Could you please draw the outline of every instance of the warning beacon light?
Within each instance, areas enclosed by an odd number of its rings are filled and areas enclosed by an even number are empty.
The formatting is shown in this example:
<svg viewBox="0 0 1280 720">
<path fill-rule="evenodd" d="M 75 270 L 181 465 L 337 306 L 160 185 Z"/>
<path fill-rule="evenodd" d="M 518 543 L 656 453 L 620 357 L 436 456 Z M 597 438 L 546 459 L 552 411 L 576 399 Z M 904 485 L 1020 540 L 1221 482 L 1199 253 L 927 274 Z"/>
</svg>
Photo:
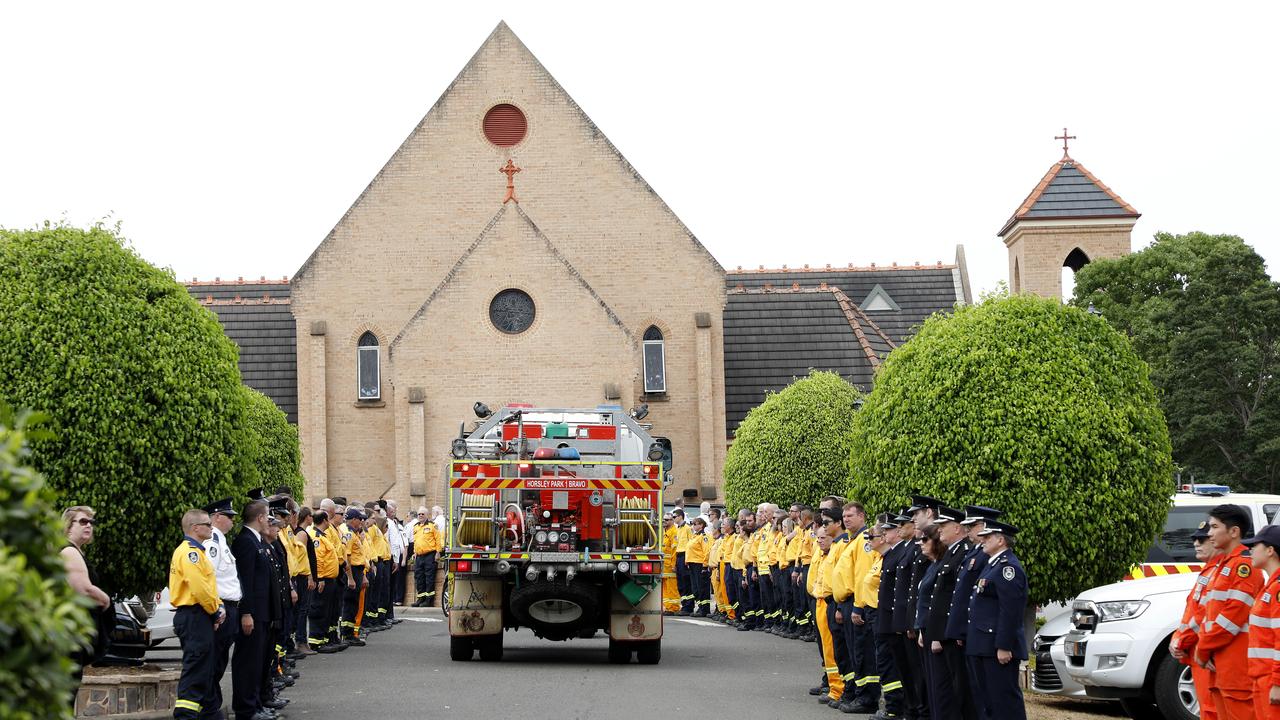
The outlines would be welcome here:
<svg viewBox="0 0 1280 720">
<path fill-rule="evenodd" d="M 488 418 L 493 412 L 482 402 L 477 401 L 473 406 L 473 410 L 477 417 L 481 419 Z"/>
</svg>

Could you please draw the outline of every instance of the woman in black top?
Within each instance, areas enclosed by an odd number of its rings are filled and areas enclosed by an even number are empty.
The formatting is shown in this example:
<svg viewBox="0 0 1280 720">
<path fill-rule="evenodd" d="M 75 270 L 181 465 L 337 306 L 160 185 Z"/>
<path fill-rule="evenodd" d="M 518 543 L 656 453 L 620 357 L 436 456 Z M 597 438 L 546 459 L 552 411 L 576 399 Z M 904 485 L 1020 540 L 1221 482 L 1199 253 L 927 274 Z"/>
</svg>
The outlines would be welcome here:
<svg viewBox="0 0 1280 720">
<path fill-rule="evenodd" d="M 92 618 L 95 629 L 94 636 L 86 640 L 71 658 L 77 664 L 74 673 L 78 690 L 84 667 L 102 657 L 105 651 L 108 636 L 114 621 L 110 597 L 100 588 L 97 574 L 84 557 L 83 548 L 94 540 L 95 511 L 87 506 L 74 506 L 63 512 L 64 531 L 69 545 L 60 552 L 66 569 L 68 582 L 74 590 L 90 599 L 94 604 Z"/>
</svg>

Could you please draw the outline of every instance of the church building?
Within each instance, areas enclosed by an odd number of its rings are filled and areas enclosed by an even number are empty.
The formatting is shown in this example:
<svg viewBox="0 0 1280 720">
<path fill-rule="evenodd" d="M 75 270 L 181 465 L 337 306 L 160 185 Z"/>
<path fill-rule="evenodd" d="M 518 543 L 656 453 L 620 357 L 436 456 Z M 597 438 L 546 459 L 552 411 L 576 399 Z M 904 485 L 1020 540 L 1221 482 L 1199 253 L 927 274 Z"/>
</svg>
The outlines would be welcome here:
<svg viewBox="0 0 1280 720">
<path fill-rule="evenodd" d="M 726 271 L 507 26 L 501 22 L 413 131 L 290 280 L 191 281 L 189 292 L 214 313 L 239 347 L 243 381 L 269 395 L 299 428 L 308 502 L 337 495 L 363 500 L 389 496 L 414 505 L 443 503 L 450 444 L 478 401 L 494 409 L 512 401 L 552 407 L 647 406 L 654 433 L 673 440 L 673 498 L 722 499 L 724 459 L 735 429 L 751 408 L 811 369 L 831 369 L 868 391 L 879 363 L 928 316 L 973 301 L 962 246 L 951 263 L 737 269 Z M 1008 245 L 1013 289 L 1054 294 L 1061 265 L 1128 251 L 1128 231 L 1138 214 L 1068 157 L 1055 166 L 1000 233 Z"/>
</svg>

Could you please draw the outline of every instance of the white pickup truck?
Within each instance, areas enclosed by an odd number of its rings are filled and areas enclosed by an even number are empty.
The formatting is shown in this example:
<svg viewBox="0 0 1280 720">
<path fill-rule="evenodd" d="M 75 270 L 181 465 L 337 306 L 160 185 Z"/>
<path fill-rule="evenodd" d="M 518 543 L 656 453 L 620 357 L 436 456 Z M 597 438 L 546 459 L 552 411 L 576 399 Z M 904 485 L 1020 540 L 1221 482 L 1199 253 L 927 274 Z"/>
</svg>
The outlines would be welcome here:
<svg viewBox="0 0 1280 720">
<path fill-rule="evenodd" d="M 1072 603 L 1071 630 L 1062 639 L 1065 670 L 1074 681 L 1083 686 L 1088 697 L 1118 699 L 1130 717 L 1143 719 L 1194 720 L 1200 715 L 1189 667 L 1170 657 L 1167 648 L 1172 635 L 1181 619 L 1187 597 L 1197 577 L 1197 571 L 1155 575 L 1094 588 L 1080 594 Z M 1255 528 L 1273 522 L 1280 507 L 1280 495 L 1202 492 L 1198 487 L 1196 492 L 1177 494 L 1163 532 L 1149 552 L 1148 567 L 1163 567 L 1167 564 L 1191 564 L 1199 570 L 1190 536 L 1212 507 L 1225 503 L 1239 504 L 1250 511 Z"/>
</svg>

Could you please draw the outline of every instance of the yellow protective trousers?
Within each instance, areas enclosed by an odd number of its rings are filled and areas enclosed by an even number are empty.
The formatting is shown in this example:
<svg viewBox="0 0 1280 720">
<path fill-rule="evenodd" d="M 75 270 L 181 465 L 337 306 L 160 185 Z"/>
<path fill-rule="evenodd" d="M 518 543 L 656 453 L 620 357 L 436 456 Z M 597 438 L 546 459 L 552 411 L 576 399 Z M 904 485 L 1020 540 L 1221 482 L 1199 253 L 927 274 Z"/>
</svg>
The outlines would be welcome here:
<svg viewBox="0 0 1280 720">
<path fill-rule="evenodd" d="M 827 676 L 829 687 L 829 698 L 838 699 L 842 697 L 844 688 L 844 681 L 842 677 L 835 657 L 832 633 L 827 622 L 826 603 L 824 599 L 816 599 L 816 619 L 819 637 L 822 647 L 823 669 Z"/>
</svg>

